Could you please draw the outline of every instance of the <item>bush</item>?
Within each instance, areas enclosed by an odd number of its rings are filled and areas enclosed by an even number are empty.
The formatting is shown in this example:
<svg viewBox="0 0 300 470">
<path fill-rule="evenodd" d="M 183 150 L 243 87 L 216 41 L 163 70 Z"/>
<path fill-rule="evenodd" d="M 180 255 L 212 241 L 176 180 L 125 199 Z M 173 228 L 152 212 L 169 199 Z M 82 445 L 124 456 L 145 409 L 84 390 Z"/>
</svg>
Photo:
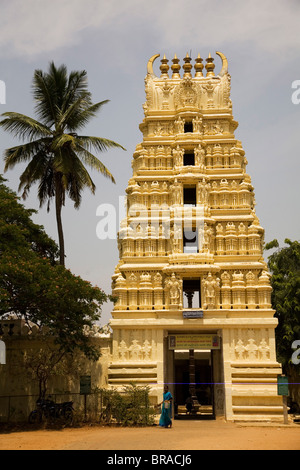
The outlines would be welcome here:
<svg viewBox="0 0 300 470">
<path fill-rule="evenodd" d="M 115 423 L 124 426 L 148 426 L 154 424 L 154 412 L 150 405 L 149 394 L 149 387 L 140 387 L 133 384 L 125 387 L 123 393 L 118 392 L 115 390 L 101 390 L 102 394 L 102 411 L 100 416 L 100 420 L 102 423 L 109 424 Z"/>
</svg>

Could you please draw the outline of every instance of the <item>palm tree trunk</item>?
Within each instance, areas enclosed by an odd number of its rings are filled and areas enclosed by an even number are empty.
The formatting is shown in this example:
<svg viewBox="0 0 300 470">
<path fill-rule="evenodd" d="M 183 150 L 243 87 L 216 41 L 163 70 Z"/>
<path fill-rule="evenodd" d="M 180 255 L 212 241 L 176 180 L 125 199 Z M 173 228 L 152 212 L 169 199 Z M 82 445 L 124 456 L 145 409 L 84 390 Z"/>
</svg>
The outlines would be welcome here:
<svg viewBox="0 0 300 470">
<path fill-rule="evenodd" d="M 63 203 L 62 202 L 62 190 L 58 176 L 56 176 L 56 181 L 55 185 L 56 185 L 55 195 L 56 215 L 58 234 L 59 241 L 60 257 L 60 265 L 65 266 L 65 254 L 64 237 L 62 223 L 61 212 Z"/>
</svg>

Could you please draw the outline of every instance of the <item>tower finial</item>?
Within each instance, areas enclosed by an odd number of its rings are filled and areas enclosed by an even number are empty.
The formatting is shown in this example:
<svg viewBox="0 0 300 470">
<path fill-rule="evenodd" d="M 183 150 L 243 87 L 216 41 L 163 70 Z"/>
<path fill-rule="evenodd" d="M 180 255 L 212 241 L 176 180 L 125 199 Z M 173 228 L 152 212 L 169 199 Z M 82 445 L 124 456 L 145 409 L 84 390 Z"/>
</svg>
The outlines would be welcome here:
<svg viewBox="0 0 300 470">
<path fill-rule="evenodd" d="M 185 58 L 184 59 L 185 64 L 183 66 L 184 72 L 185 70 L 184 77 L 191 77 L 191 72 L 192 66 L 190 62 L 191 62 L 191 59 L 188 53 L 187 53 Z"/>
<path fill-rule="evenodd" d="M 214 59 L 212 58 L 210 52 L 209 55 L 205 62 L 207 62 L 205 67 L 207 71 L 206 77 L 214 76 L 215 75 L 214 72 L 215 65 L 213 63 Z"/>
<path fill-rule="evenodd" d="M 171 66 L 172 72 L 173 70 L 172 78 L 180 78 L 180 76 L 179 72 L 181 68 L 181 66 L 179 64 L 179 59 L 178 59 L 176 54 L 175 53 L 173 60 L 172 58 L 173 65 Z"/>
<path fill-rule="evenodd" d="M 199 52 L 198 55 L 196 59 L 195 58 L 195 63 L 194 67 L 196 72 L 195 76 L 198 77 L 202 77 L 203 75 L 202 71 L 204 67 L 204 65 L 202 63 L 203 59 L 201 57 Z"/>
<path fill-rule="evenodd" d="M 160 67 L 161 73 L 162 71 L 161 77 L 165 77 L 168 76 L 169 67 L 168 62 L 168 58 L 167 60 L 165 55 L 164 53 L 163 59 L 161 61 L 162 65 Z"/>
</svg>

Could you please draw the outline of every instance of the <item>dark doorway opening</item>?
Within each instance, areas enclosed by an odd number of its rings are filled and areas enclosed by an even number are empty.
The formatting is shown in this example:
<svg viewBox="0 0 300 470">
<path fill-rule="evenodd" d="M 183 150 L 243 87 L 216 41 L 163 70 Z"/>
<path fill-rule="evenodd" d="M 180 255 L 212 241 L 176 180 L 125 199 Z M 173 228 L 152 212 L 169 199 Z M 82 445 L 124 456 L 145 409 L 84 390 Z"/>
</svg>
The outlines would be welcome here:
<svg viewBox="0 0 300 470">
<path fill-rule="evenodd" d="M 184 187 L 183 190 L 183 199 L 184 205 L 192 206 L 195 207 L 197 203 L 196 198 L 196 186 L 193 186 L 189 187 Z"/>
<path fill-rule="evenodd" d="M 183 282 L 183 309 L 201 308 L 201 283 L 200 279 L 184 279 Z"/>
<path fill-rule="evenodd" d="M 174 376 L 175 380 L 174 397 L 174 419 L 215 419 L 214 408 L 214 394 L 212 364 L 212 356 L 211 351 L 192 351 L 192 356 L 190 351 L 174 351 Z M 191 366 L 191 356 L 193 363 Z"/>
<path fill-rule="evenodd" d="M 184 125 L 184 133 L 192 133 L 193 131 L 193 123 L 191 122 L 185 122 Z"/>
<path fill-rule="evenodd" d="M 194 152 L 185 152 L 184 155 L 184 166 L 195 166 L 195 156 Z"/>
</svg>

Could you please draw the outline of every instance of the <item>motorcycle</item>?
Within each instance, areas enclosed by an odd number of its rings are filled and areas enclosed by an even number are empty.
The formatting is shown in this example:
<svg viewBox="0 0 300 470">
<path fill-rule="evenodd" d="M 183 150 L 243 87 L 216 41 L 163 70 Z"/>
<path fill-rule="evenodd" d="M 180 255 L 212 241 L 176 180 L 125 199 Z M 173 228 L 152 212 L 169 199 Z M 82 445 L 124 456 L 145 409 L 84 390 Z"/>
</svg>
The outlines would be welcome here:
<svg viewBox="0 0 300 470">
<path fill-rule="evenodd" d="M 44 419 L 47 421 L 57 421 L 59 420 L 69 425 L 73 423 L 73 412 L 74 410 L 72 401 L 65 402 L 61 403 L 56 403 L 49 398 L 47 399 L 43 398 L 39 398 L 36 402 L 36 409 L 31 412 L 28 419 L 30 424 L 37 424 L 41 423 Z"/>
</svg>

